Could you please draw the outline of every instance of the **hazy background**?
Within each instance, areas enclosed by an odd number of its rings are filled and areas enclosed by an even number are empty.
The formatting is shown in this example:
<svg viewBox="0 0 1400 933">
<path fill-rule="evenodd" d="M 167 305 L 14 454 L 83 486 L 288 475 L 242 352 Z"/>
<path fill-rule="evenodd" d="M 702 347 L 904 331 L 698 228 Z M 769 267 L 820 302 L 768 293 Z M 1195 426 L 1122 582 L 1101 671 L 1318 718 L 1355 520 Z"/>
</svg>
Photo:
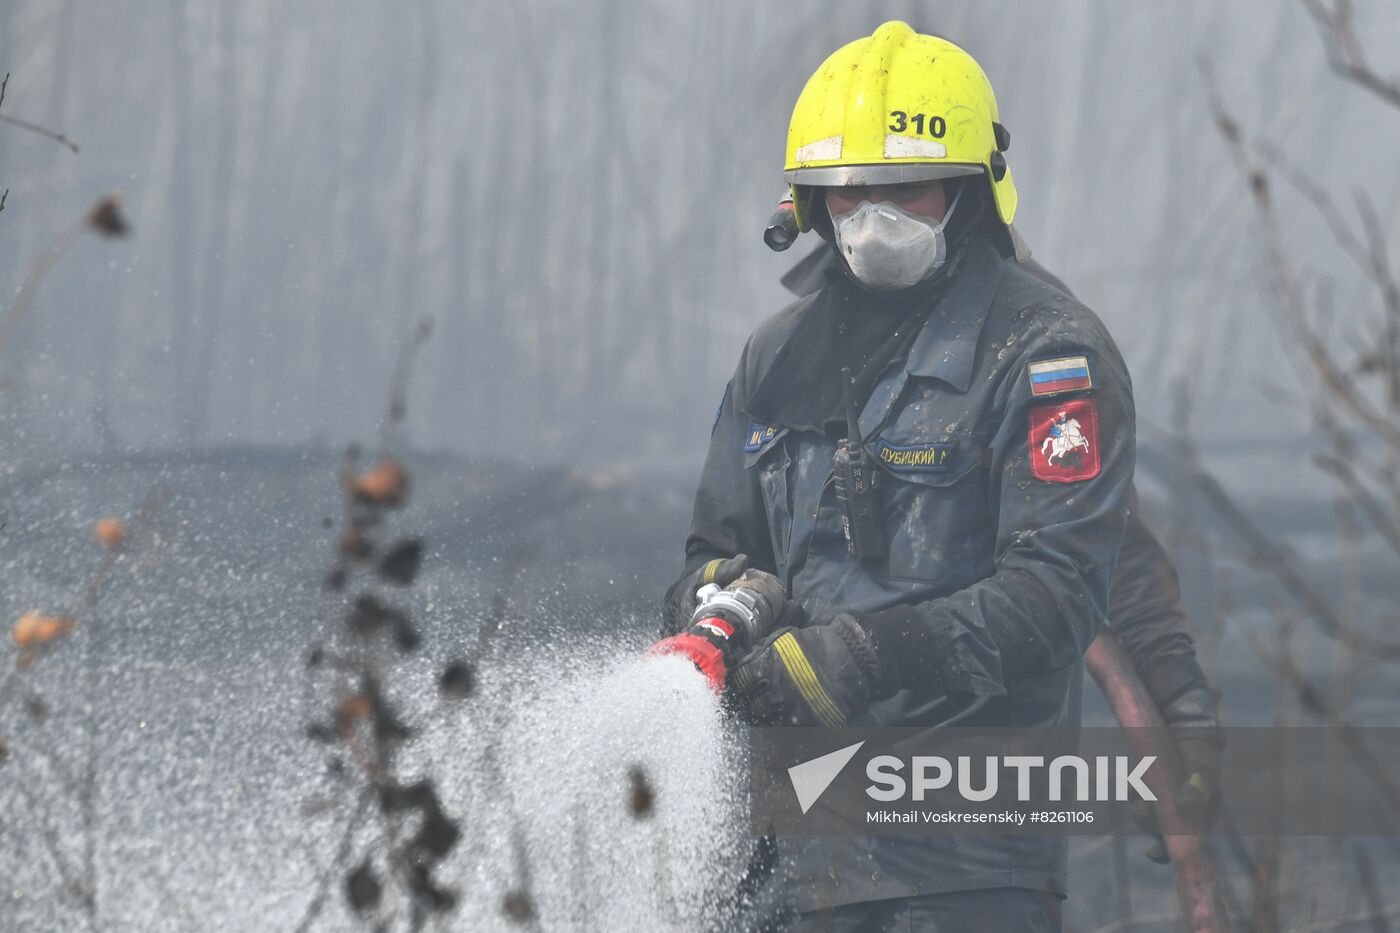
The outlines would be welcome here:
<svg viewBox="0 0 1400 933">
<path fill-rule="evenodd" d="M 1201 453 L 1270 542 L 1288 549 L 1348 623 L 1394 627 L 1395 561 L 1368 526 L 1339 533 L 1332 485 L 1309 460 L 1324 444 L 1306 420 L 1313 390 L 1277 337 L 1266 306 L 1247 193 L 1212 123 L 1195 56 L 1208 55 L 1247 138 L 1266 137 L 1343 202 L 1365 190 L 1390 231 L 1400 230 L 1400 118 L 1331 74 L 1312 24 L 1298 2 L 948 2 L 908 3 L 322 2 L 158 3 L 0 0 L 0 73 L 12 73 L 1 112 L 67 132 L 82 152 L 0 124 L 0 313 L 46 249 L 103 193 L 122 190 L 134 235 L 118 241 L 84 237 L 61 259 L 0 358 L 0 620 L 68 604 L 98 560 L 91 524 L 100 514 L 132 515 L 157 481 L 168 489 L 152 546 L 111 582 L 101 610 L 113 630 L 101 704 L 84 706 L 78 644 L 45 659 L 33 678 L 60 737 L 98 709 L 103 739 L 103 909 L 111 928 L 245 929 L 259 917 L 297 915 L 325 851 L 328 826 L 296 816 L 322 755 L 300 737 L 308 715 L 300 658 L 317 631 L 319 582 L 330 557 L 339 444 L 374 439 L 397 352 L 422 316 L 437 322 L 410 383 L 407 432 L 417 493 L 404 521 L 430 543 L 421 619 L 431 655 L 442 660 L 470 642 L 489 602 L 510 586 L 516 633 L 544 644 L 604 626 L 642 645 L 654 631 L 656 599 L 679 564 L 690 495 L 721 391 L 750 329 L 790 300 L 777 280 L 812 244 L 771 254 L 760 233 L 779 193 L 787 118 L 804 81 L 830 51 L 895 16 L 958 41 L 983 63 L 998 93 L 1021 203 L 1016 223 L 1038 256 L 1106 320 L 1132 366 L 1139 414 L 1139 480 L 1153 524 L 1170 546 L 1229 722 L 1310 721 L 1238 634 L 1286 645 L 1358 722 L 1395 722 L 1396 673 L 1325 638 L 1222 528 L 1183 478 L 1177 398 L 1186 389 Z M 32 805 L 26 787 L 64 789 L 44 763 L 43 731 L 11 704 L 0 724 L 22 781 L 0 774 L 0 812 L 25 814 L 0 843 L 0 877 L 16 879 L 0 928 L 72 928 L 59 876 L 45 861 L 43 824 L 61 807 Z M 1331 289 L 1331 337 L 1350 345 L 1376 300 L 1309 210 L 1279 197 L 1284 238 L 1308 286 Z M 1323 929 L 1362 901 L 1349 849 L 1331 839 L 1314 851 L 1295 848 L 1274 877 L 1297 929 Z M 1074 843 L 1074 928 L 1091 931 L 1129 913 L 1105 838 Z M 1381 74 L 1399 72 L 1400 7 L 1359 3 L 1361 35 Z M 1175 915 L 1167 872 L 1142 861 L 1132 843 L 1135 908 L 1168 929 Z M 1241 903 L 1250 897 L 1239 857 L 1225 862 Z M 196 925 L 164 906 L 170 900 L 204 908 Z M 454 745 L 427 743 L 423 755 L 452 762 Z M 519 581 L 504 573 L 513 553 L 529 558 Z"/>
<path fill-rule="evenodd" d="M 998 92 L 1022 203 L 1017 222 L 1038 255 L 1106 319 L 1132 364 L 1143 421 L 1168 426 L 1173 380 L 1189 381 L 1203 413 L 1195 428 L 1206 442 L 1280 441 L 1292 427 L 1277 400 L 1290 375 L 1259 305 L 1242 188 L 1209 121 L 1194 54 L 1211 55 L 1238 117 L 1341 192 L 1361 184 L 1393 215 L 1400 191 L 1393 158 L 1400 122 L 1331 76 L 1307 15 L 1293 2 L 814 3 L 422 2 L 73 3 L 7 1 L 0 5 L 0 67 L 13 73 L 3 111 L 64 130 L 83 147 L 79 156 L 9 127 L 0 132 L 0 185 L 12 189 L 0 226 L 0 294 L 11 293 L 42 248 L 102 191 L 124 190 L 137 236 L 119 244 L 84 242 L 53 276 L 4 359 L 26 444 L 72 449 L 334 442 L 372 429 L 397 344 L 423 314 L 440 324 L 415 376 L 411 434 L 419 445 L 576 461 L 692 465 L 703 448 L 713 410 L 747 332 L 788 300 L 776 279 L 809 245 L 772 255 L 759 240 L 779 190 L 787 119 L 803 83 L 828 52 L 894 16 L 958 40 L 982 62 Z M 1369 45 L 1378 53 L 1400 34 L 1400 13 L 1376 2 L 1360 10 Z M 1329 262 L 1312 219 L 1300 215 L 1292 232 L 1310 260 Z"/>
</svg>

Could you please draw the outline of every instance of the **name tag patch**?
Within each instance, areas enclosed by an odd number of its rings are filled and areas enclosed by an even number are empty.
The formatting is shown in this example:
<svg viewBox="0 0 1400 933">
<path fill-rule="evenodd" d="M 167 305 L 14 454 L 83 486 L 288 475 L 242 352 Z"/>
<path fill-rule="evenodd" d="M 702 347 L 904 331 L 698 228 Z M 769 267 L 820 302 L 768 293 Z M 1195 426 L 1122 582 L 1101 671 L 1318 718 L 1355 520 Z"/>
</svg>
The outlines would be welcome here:
<svg viewBox="0 0 1400 933">
<path fill-rule="evenodd" d="M 880 462 L 888 469 L 898 472 L 937 472 L 946 471 L 950 465 L 950 460 L 955 444 L 950 442 L 907 446 L 897 446 L 880 439 L 875 445 L 875 453 Z"/>
<path fill-rule="evenodd" d="M 1079 355 L 1029 363 L 1028 371 L 1033 397 L 1046 397 L 1068 392 L 1085 390 L 1094 387 L 1087 356 Z"/>
<path fill-rule="evenodd" d="M 776 436 L 777 431 L 775 427 L 758 424 L 749 424 L 745 435 L 744 452 L 753 452 L 759 450 L 770 440 Z"/>
</svg>

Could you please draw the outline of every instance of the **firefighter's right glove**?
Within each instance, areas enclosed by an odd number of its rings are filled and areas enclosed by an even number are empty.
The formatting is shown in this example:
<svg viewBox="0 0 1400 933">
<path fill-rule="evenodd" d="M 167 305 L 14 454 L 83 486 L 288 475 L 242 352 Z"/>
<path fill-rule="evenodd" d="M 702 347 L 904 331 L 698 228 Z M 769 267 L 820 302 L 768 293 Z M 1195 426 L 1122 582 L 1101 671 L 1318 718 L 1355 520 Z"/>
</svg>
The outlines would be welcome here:
<svg viewBox="0 0 1400 933">
<path fill-rule="evenodd" d="M 674 583 L 667 592 L 664 599 L 660 636 L 665 637 L 679 633 L 689 627 L 698 603 L 697 592 L 701 587 L 712 584 L 724 588 L 734 581 L 747 569 L 749 560 L 746 555 L 740 554 L 731 558 L 711 560 Z"/>
<path fill-rule="evenodd" d="M 801 628 L 784 627 L 773 633 L 735 667 L 729 681 L 736 699 L 754 725 L 819 725 L 837 729 L 873 701 L 886 698 L 894 693 L 884 684 L 878 659 L 866 631 L 850 616 L 842 614 L 827 624 Z"/>
</svg>

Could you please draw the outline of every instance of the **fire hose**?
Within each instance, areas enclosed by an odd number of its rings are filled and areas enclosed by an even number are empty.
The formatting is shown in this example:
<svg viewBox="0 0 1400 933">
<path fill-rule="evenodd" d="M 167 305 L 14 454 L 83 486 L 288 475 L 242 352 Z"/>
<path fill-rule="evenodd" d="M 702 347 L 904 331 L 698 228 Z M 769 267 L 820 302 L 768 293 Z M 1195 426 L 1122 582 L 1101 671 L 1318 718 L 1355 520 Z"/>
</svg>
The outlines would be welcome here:
<svg viewBox="0 0 1400 933">
<path fill-rule="evenodd" d="M 1177 791 L 1184 777 L 1179 757 L 1159 711 L 1116 636 L 1106 629 L 1092 642 L 1084 657 L 1087 669 L 1101 689 L 1137 756 L 1155 756 L 1165 767 L 1149 770 L 1144 780 L 1156 798 L 1157 817 L 1172 864 L 1179 903 L 1193 933 L 1228 933 L 1228 915 L 1217 881 L 1218 873 L 1203 838 L 1193 827 L 1177 806 Z"/>
</svg>

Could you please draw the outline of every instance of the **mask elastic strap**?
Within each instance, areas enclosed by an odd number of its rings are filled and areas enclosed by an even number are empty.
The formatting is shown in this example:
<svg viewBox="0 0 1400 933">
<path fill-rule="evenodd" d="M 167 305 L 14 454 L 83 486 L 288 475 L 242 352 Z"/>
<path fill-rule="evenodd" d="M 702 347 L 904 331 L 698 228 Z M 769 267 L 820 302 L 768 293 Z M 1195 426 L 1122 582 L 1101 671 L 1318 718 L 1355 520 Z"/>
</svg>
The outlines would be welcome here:
<svg viewBox="0 0 1400 933">
<path fill-rule="evenodd" d="M 937 223 L 939 228 L 946 230 L 947 225 L 951 219 L 967 187 L 965 183 L 959 185 L 958 190 L 953 200 L 946 211 L 943 219 Z"/>
</svg>

